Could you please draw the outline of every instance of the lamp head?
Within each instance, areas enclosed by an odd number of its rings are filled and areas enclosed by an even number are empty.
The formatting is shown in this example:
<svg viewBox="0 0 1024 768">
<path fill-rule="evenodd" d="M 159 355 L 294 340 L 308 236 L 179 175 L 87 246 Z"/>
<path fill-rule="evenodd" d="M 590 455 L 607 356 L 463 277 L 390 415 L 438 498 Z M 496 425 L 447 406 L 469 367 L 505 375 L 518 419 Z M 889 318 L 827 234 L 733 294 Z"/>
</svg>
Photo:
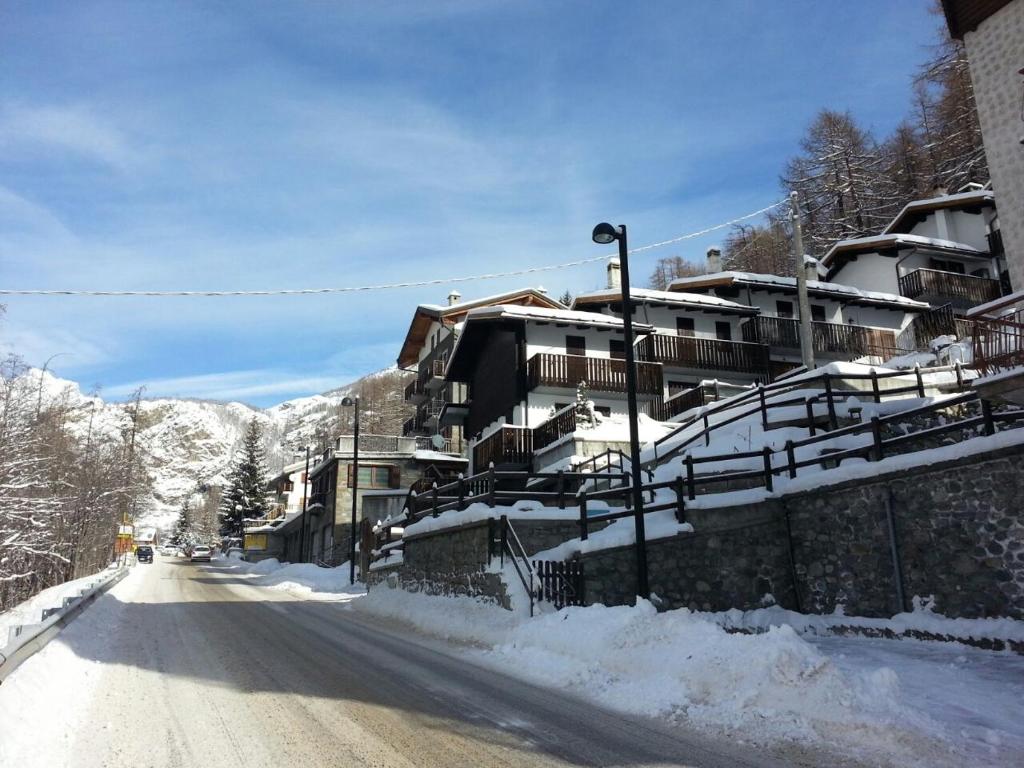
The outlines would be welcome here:
<svg viewBox="0 0 1024 768">
<path fill-rule="evenodd" d="M 341 401 L 341 405 L 345 407 L 351 407 L 355 405 L 357 401 L 357 398 L 347 396 Z"/>
<path fill-rule="evenodd" d="M 620 237 L 621 233 L 619 228 L 615 227 L 608 223 L 601 223 L 593 228 L 592 238 L 595 243 L 605 245 L 612 243 Z"/>
</svg>

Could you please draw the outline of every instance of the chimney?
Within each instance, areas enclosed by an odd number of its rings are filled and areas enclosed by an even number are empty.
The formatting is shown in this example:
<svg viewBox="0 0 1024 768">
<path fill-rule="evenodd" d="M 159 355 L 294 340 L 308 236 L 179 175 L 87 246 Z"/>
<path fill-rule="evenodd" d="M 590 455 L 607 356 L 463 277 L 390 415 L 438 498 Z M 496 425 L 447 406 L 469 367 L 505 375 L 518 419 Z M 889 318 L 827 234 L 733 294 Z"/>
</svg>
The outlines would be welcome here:
<svg viewBox="0 0 1024 768">
<path fill-rule="evenodd" d="M 456 304 L 461 297 L 461 295 L 458 291 L 453 289 L 449 294 L 447 298 L 448 302 L 448 307 Z"/>
<path fill-rule="evenodd" d="M 607 268 L 607 288 L 612 289 L 617 289 L 621 287 L 620 261 L 618 257 L 613 257 L 608 261 Z"/>
<path fill-rule="evenodd" d="M 820 278 L 818 268 L 819 262 L 811 256 L 804 256 L 804 262 L 805 276 L 808 281 L 818 281 Z"/>
<path fill-rule="evenodd" d="M 548 291 L 545 287 L 541 285 L 536 288 L 537 291 L 542 294 L 547 295 Z"/>
<path fill-rule="evenodd" d="M 707 250 L 707 268 L 709 273 L 717 273 L 722 271 L 721 250 L 716 247 L 712 247 Z"/>
</svg>

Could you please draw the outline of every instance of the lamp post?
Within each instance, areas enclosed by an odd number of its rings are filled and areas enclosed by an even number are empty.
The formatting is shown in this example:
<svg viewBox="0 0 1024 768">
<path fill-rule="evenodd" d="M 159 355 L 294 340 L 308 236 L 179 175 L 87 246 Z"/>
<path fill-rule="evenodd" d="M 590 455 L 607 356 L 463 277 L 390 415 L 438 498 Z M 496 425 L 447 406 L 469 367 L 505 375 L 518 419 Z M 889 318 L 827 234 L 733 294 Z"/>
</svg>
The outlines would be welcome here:
<svg viewBox="0 0 1024 768">
<path fill-rule="evenodd" d="M 307 521 L 308 497 L 307 492 L 309 488 L 309 475 L 310 449 L 308 445 L 303 447 L 305 448 L 305 470 L 302 477 L 303 483 L 302 506 L 302 518 L 300 524 L 300 549 L 299 556 L 300 562 L 306 562 L 308 538 L 307 531 Z"/>
<path fill-rule="evenodd" d="M 352 497 L 351 514 L 350 559 L 350 585 L 355 583 L 355 556 L 357 525 L 357 495 L 358 491 L 359 457 L 358 451 L 359 445 L 359 397 L 346 397 L 342 401 L 342 406 L 354 408 L 354 427 L 352 477 L 350 492 Z"/>
<path fill-rule="evenodd" d="M 628 262 L 627 233 L 625 225 L 615 227 L 607 223 L 600 223 L 593 229 L 592 238 L 596 244 L 606 245 L 618 240 L 623 310 L 623 327 L 626 376 L 627 402 L 629 422 L 631 478 L 636 544 L 637 574 L 637 593 L 641 598 L 649 599 L 648 573 L 640 459 L 635 354 L 634 356 L 632 317 L 633 309 L 630 293 Z"/>
</svg>

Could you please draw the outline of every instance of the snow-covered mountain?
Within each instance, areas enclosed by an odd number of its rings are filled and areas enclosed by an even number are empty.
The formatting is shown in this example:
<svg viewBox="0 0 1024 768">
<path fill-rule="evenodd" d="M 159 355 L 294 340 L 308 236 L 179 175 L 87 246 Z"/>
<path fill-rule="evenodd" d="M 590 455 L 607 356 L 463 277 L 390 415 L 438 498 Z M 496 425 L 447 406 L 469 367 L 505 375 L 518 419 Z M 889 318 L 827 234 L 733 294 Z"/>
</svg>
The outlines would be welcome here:
<svg viewBox="0 0 1024 768">
<path fill-rule="evenodd" d="M 321 394 L 290 400 L 263 410 L 242 403 L 170 398 L 143 399 L 140 403 L 140 426 L 137 443 L 146 456 L 148 469 L 154 481 L 152 497 L 137 522 L 161 528 L 169 527 L 178 513 L 182 500 L 201 483 L 216 485 L 222 484 L 236 447 L 240 444 L 245 428 L 253 417 L 258 419 L 265 432 L 269 470 L 274 471 L 293 459 L 295 447 L 312 443 L 318 428 L 333 415 L 345 396 L 362 391 L 369 385 L 400 394 L 407 374 L 393 367 L 373 373 L 354 382 Z M 111 403 L 83 394 L 78 384 L 44 373 L 42 382 L 44 397 L 51 402 L 61 399 L 66 403 L 69 429 L 83 437 L 91 427 L 93 434 L 118 435 L 128 422 L 127 403 Z M 39 376 L 38 370 L 28 375 Z"/>
</svg>

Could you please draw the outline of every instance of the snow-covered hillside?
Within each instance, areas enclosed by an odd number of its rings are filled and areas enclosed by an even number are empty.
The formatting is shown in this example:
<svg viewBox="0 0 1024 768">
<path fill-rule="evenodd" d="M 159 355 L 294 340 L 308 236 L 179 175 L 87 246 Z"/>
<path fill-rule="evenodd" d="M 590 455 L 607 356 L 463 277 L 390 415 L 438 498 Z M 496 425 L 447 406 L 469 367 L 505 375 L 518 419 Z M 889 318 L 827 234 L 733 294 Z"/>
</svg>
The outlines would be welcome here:
<svg viewBox="0 0 1024 768">
<path fill-rule="evenodd" d="M 240 443 L 245 427 L 254 416 L 264 429 L 269 468 L 273 471 L 292 459 L 296 448 L 311 443 L 318 428 L 340 405 L 345 396 L 360 390 L 369 382 L 401 392 L 404 373 L 391 367 L 325 393 L 287 401 L 263 410 L 236 401 L 228 403 L 174 398 L 143 399 L 140 404 L 141 411 L 138 444 L 147 459 L 147 465 L 154 481 L 152 497 L 141 512 L 138 522 L 162 528 L 169 527 L 179 510 L 182 500 L 200 484 L 221 485 L 235 448 Z M 118 435 L 128 424 L 127 403 L 111 403 L 83 394 L 78 384 L 44 373 L 43 398 L 50 402 L 63 401 L 67 408 L 68 429 L 84 438 L 88 433 Z"/>
</svg>

